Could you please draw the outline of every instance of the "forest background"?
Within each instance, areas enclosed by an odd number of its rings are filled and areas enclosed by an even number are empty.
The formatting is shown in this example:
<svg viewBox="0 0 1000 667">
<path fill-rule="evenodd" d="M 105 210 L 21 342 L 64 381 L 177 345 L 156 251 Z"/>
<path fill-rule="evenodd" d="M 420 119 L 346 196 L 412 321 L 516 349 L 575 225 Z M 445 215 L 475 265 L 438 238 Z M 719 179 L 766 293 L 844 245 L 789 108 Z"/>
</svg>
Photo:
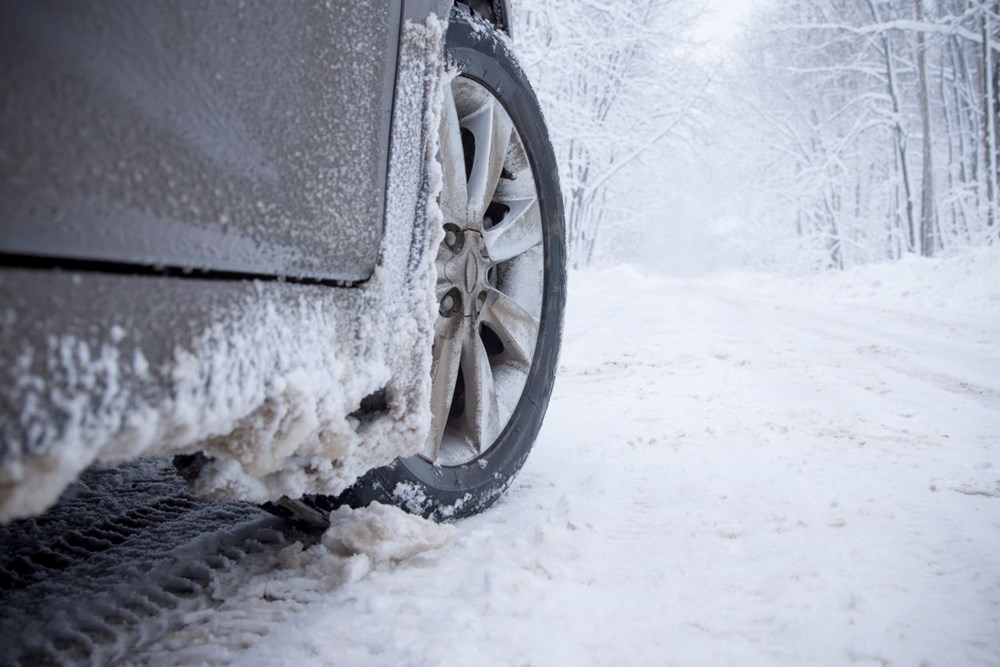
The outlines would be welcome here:
<svg viewBox="0 0 1000 667">
<path fill-rule="evenodd" d="M 572 266 L 579 267 L 626 261 L 681 275 L 735 267 L 801 273 L 904 258 L 946 255 L 997 242 L 1000 228 L 997 133 L 1000 80 L 1000 0 L 792 0 L 725 3 L 684 0 L 520 0 L 515 45 L 540 97 L 560 163 Z M 711 26 L 738 20 L 741 29 L 717 30 Z"/>
</svg>

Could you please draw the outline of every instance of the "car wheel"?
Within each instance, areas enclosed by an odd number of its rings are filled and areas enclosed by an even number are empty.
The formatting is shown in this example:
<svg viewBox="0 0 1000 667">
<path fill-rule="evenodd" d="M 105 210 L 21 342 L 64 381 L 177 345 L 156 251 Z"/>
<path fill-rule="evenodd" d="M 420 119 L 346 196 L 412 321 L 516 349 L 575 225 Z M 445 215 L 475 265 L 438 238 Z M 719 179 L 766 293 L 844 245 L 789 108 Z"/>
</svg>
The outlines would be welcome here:
<svg viewBox="0 0 1000 667">
<path fill-rule="evenodd" d="M 553 385 L 560 341 L 565 294 L 564 220 L 555 160 L 538 102 L 514 56 L 494 28 L 461 6 L 453 11 L 447 35 L 447 55 L 457 74 L 446 86 L 439 138 L 443 183 L 439 202 L 444 216 L 444 241 L 436 254 L 438 313 L 432 365 L 432 425 L 423 452 L 368 473 L 339 498 L 313 497 L 309 503 L 323 510 L 345 503 L 362 507 L 373 501 L 394 504 L 426 517 L 453 519 L 477 513 L 495 501 L 520 470 L 539 431 Z"/>
</svg>

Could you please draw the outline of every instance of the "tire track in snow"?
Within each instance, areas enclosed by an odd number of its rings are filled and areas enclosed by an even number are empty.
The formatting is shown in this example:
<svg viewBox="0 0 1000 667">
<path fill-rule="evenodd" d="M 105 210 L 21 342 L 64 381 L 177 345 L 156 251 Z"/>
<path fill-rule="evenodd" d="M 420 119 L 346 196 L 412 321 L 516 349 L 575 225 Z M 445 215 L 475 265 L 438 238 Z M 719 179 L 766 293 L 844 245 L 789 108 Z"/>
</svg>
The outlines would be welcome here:
<svg viewBox="0 0 1000 667">
<path fill-rule="evenodd" d="M 749 295 L 731 287 L 701 283 L 696 287 L 704 296 L 741 313 L 741 319 L 754 323 L 753 329 L 770 331 L 768 336 L 759 337 L 754 344 L 758 350 L 773 349 L 775 340 L 782 340 L 794 348 L 814 350 L 832 376 L 841 368 L 856 366 L 857 355 L 866 355 L 867 368 L 874 366 L 945 392 L 968 399 L 989 410 L 1000 410 L 1000 356 L 993 344 L 1000 332 L 981 329 L 981 323 L 970 330 L 959 330 L 935 318 L 920 318 L 902 311 L 865 305 L 863 316 L 853 303 L 825 302 L 822 310 L 790 300 L 778 301 L 769 296 Z"/>
<path fill-rule="evenodd" d="M 62 501 L 43 516 L 0 527 L 0 665 L 76 664 L 109 665 L 175 628 L 187 614 L 219 605 L 221 592 L 250 574 L 274 567 L 277 551 L 286 546 L 286 536 L 306 542 L 316 539 L 251 505 L 236 503 L 212 503 L 190 497 L 168 462 L 146 459 L 116 469 L 90 470 L 68 490 Z"/>
<path fill-rule="evenodd" d="M 868 354 L 869 362 L 903 376 L 973 400 L 988 408 L 1000 411 L 1000 356 L 995 354 L 996 348 L 969 338 L 990 337 L 995 341 L 997 332 L 974 334 L 952 330 L 943 335 L 937 322 L 928 319 L 914 334 L 913 320 L 900 322 L 897 315 L 883 310 L 876 319 L 863 318 L 852 312 L 844 312 L 842 317 L 809 309 L 791 309 L 786 307 L 772 310 L 776 318 L 785 326 L 796 330 L 827 346 L 836 345 L 849 355 Z M 892 329 L 872 324 L 872 320 L 892 323 Z M 848 310 L 849 306 L 834 304 L 838 310 Z M 945 359 L 950 361 L 946 369 L 940 362 Z"/>
</svg>

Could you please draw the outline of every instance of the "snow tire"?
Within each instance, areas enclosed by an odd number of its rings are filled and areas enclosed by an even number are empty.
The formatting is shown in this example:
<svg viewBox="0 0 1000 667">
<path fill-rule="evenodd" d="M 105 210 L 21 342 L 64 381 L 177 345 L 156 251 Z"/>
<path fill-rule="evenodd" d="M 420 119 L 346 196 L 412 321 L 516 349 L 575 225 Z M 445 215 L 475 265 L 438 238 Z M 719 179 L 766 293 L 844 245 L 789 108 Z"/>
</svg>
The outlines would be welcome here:
<svg viewBox="0 0 1000 667">
<path fill-rule="evenodd" d="M 375 501 L 399 506 L 410 512 L 438 520 L 452 520 L 479 513 L 498 499 L 521 469 L 539 432 L 553 387 L 559 351 L 566 290 L 564 214 L 555 158 L 536 96 L 506 42 L 493 26 L 461 5 L 452 11 L 446 44 L 447 59 L 462 77 L 469 78 L 490 91 L 509 115 L 520 138 L 534 177 L 542 224 L 544 283 L 538 333 L 530 368 L 518 405 L 492 445 L 473 459 L 459 465 L 440 465 L 421 455 L 398 460 L 388 466 L 370 471 L 339 497 L 314 496 L 303 500 L 322 512 L 344 504 L 360 507 Z"/>
</svg>

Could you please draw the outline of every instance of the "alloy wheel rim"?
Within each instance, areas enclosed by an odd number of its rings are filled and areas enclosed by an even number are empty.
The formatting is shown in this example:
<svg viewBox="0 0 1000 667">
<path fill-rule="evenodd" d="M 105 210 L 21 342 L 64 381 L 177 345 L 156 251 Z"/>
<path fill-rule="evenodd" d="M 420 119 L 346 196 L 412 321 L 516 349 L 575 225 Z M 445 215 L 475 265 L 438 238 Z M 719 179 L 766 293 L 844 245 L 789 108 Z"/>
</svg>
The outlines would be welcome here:
<svg viewBox="0 0 1000 667">
<path fill-rule="evenodd" d="M 439 157 L 443 172 L 443 186 L 439 202 L 444 218 L 445 236 L 436 257 L 439 316 L 436 322 L 431 374 L 432 427 L 422 457 L 438 466 L 461 466 L 477 460 L 491 448 L 510 421 L 527 383 L 539 332 L 544 290 L 544 259 L 541 211 L 536 184 L 520 134 L 503 105 L 486 87 L 469 77 L 457 76 L 446 88 L 439 139 Z"/>
</svg>

